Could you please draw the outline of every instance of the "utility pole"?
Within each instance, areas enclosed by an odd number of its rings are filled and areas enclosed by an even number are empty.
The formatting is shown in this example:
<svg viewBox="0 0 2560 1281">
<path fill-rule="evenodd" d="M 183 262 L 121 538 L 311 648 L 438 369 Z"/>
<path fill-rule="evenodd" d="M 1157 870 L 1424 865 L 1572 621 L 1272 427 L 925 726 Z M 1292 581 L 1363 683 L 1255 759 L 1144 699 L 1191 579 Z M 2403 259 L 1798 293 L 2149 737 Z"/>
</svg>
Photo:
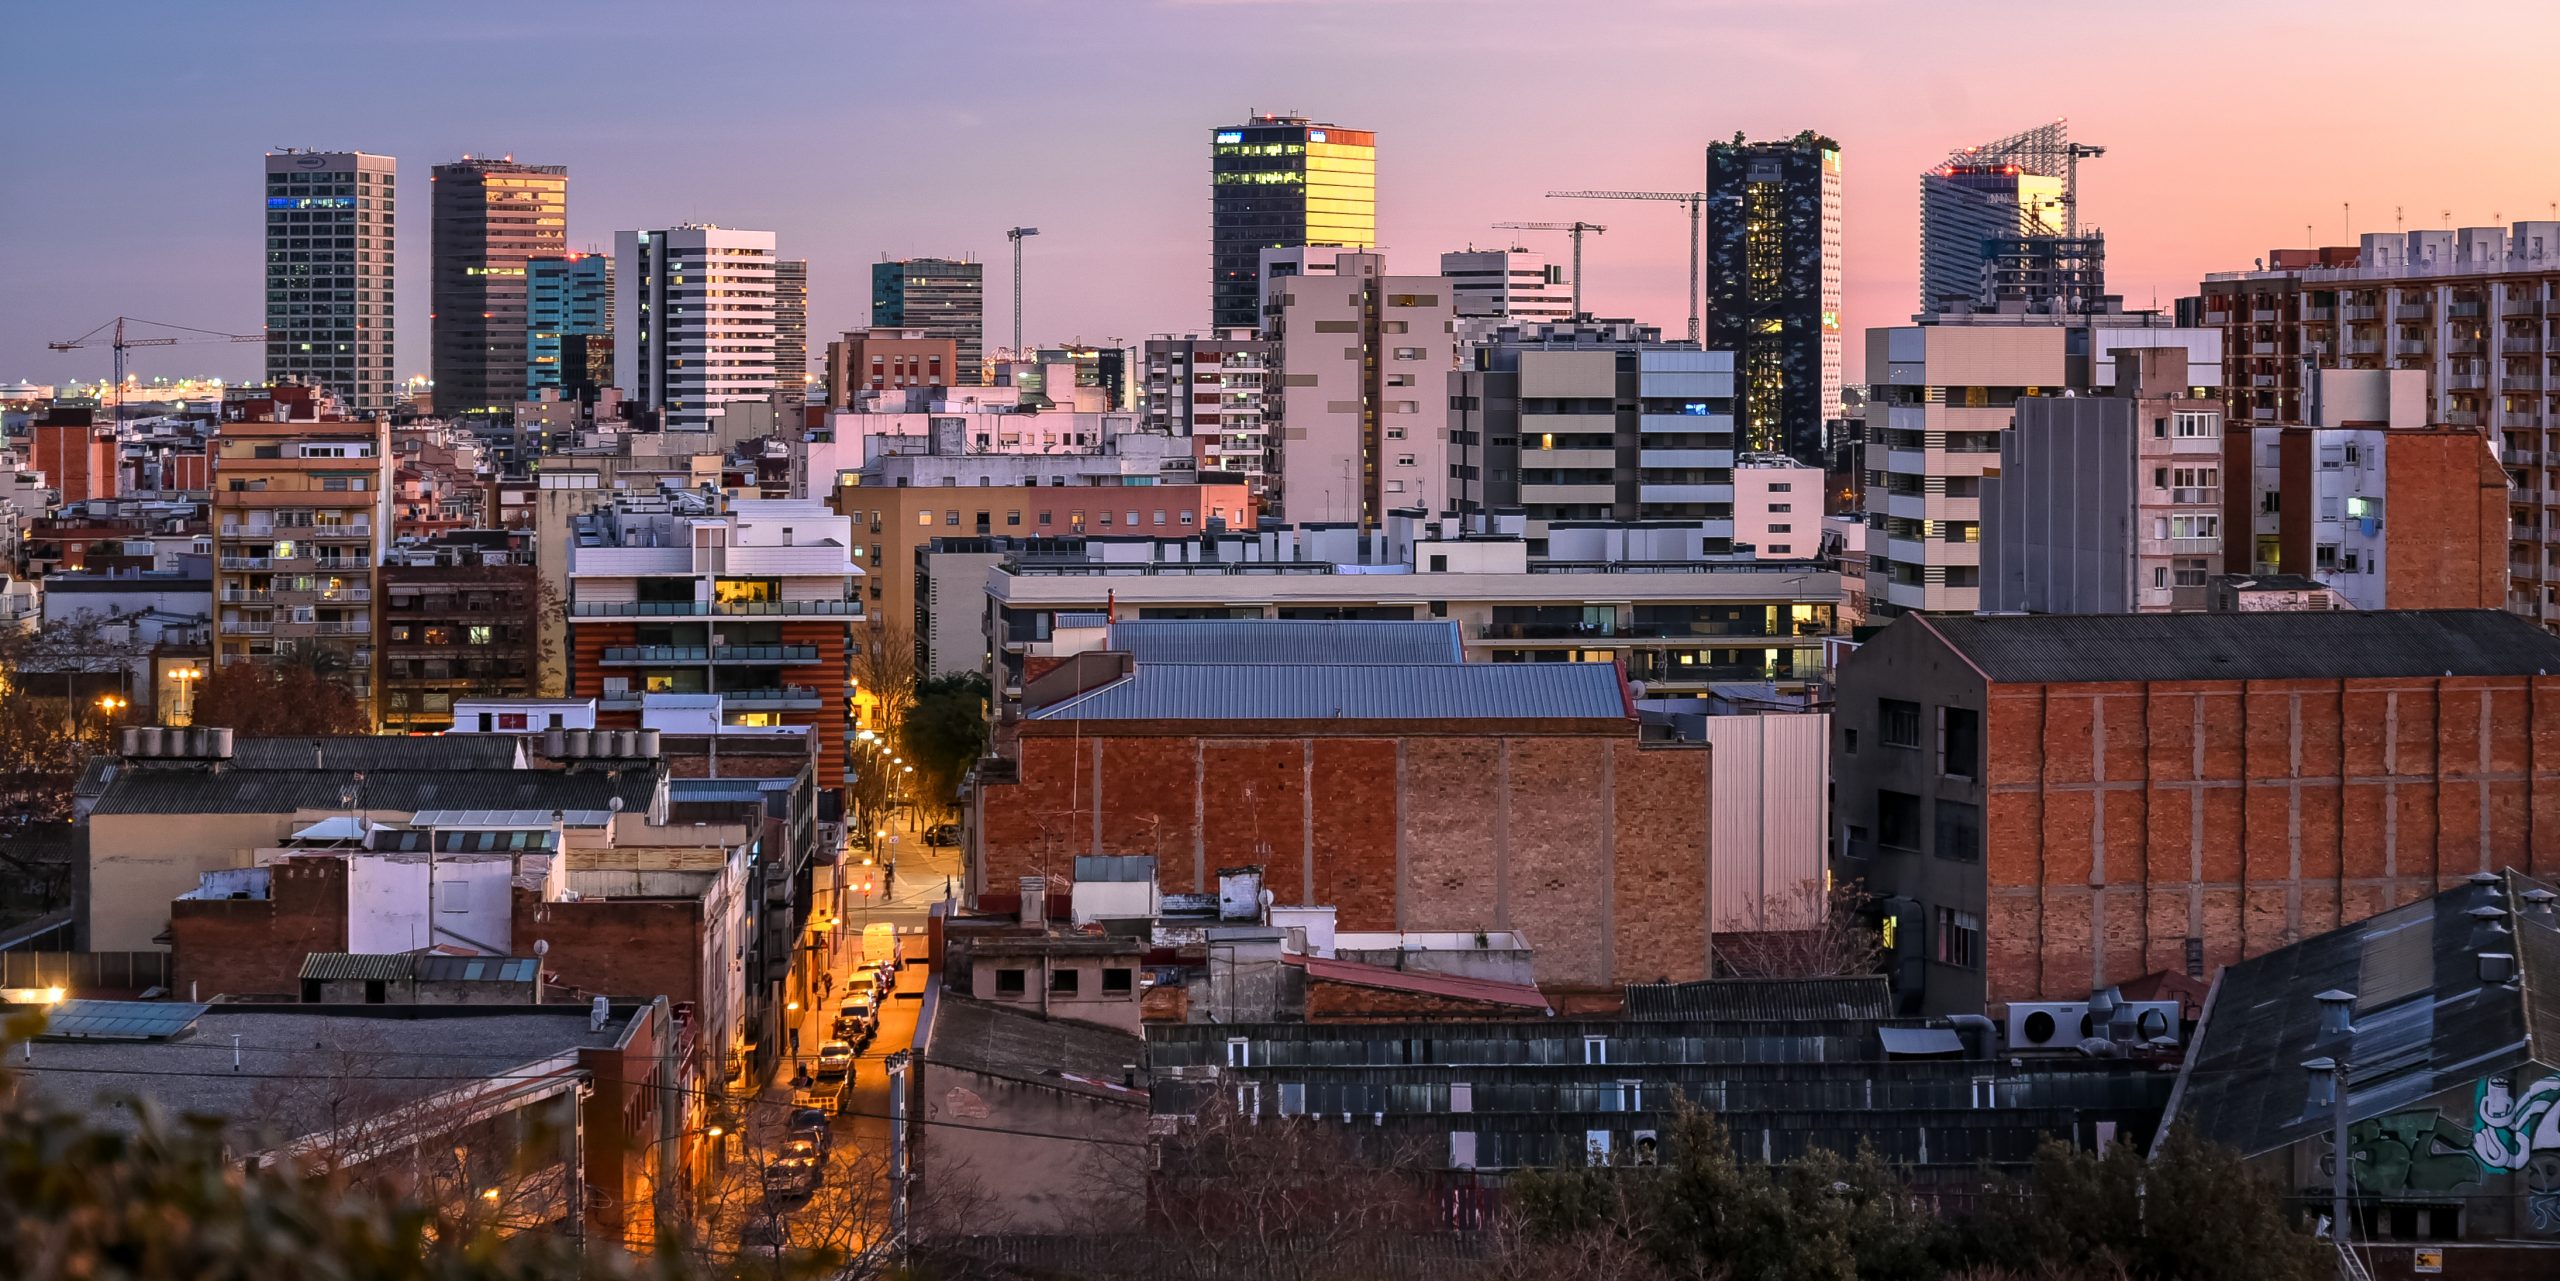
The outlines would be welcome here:
<svg viewBox="0 0 2560 1281">
<path fill-rule="evenodd" d="M 1671 192 L 1592 190 L 1547 192 L 1548 198 L 1661 201 L 1679 202 L 1687 207 L 1690 221 L 1688 303 L 1688 339 L 1693 342 L 1702 341 L 1701 267 L 1702 241 L 1702 208 L 1709 195 L 1705 192 Z"/>
<path fill-rule="evenodd" d="M 1565 231 L 1571 234 L 1572 287 L 1571 292 L 1571 306 L 1577 321 L 1584 315 L 1580 300 L 1583 237 L 1585 233 L 1602 234 L 1608 229 L 1604 226 L 1577 220 L 1569 223 L 1541 222 L 1508 222 L 1492 224 L 1495 229 Z"/>
<path fill-rule="evenodd" d="M 1007 237 L 1011 243 L 1013 275 L 1012 284 L 1012 341 L 1014 358 L 1018 361 L 1024 359 L 1022 313 L 1022 240 L 1040 233 L 1038 228 L 1017 226 L 1008 230 Z"/>
</svg>

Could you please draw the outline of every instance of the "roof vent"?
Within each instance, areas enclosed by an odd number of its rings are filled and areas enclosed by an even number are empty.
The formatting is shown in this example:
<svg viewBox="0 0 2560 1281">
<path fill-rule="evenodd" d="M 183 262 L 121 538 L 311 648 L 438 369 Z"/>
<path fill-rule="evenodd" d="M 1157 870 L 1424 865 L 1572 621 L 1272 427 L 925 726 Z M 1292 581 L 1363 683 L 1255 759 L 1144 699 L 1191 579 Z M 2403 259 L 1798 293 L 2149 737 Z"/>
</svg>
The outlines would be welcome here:
<svg viewBox="0 0 2560 1281">
<path fill-rule="evenodd" d="M 2484 906 L 2470 910 L 2467 914 L 2474 922 L 2469 941 L 2469 948 L 2476 952 L 2503 951 L 2508 949 L 2512 939 L 2511 932 L 2503 922 L 2506 912 L 2500 907 Z"/>
<path fill-rule="evenodd" d="M 2479 980 L 2483 986 L 2501 985 L 2515 981 L 2517 974 L 2516 959 L 2512 953 L 2500 952 L 2481 952 L 2477 959 Z"/>
<path fill-rule="evenodd" d="M 602 1032 L 610 1018 L 610 1008 L 608 998 L 601 996 L 597 996 L 592 999 L 589 1017 L 591 1033 Z"/>
<path fill-rule="evenodd" d="M 2520 896 L 2526 904 L 2525 913 L 2532 919 L 2544 922 L 2553 922 L 2560 919 L 2560 912 L 2555 912 L 2555 902 L 2560 902 L 2560 895 L 2550 890 L 2537 887 L 2526 891 Z"/>
<path fill-rule="evenodd" d="M 2325 1112 L 2337 1104 L 2336 1060 L 2325 1056 L 2304 1061 L 2301 1066 L 2309 1073 L 2309 1087 L 2305 1110 L 2306 1116 Z"/>
<path fill-rule="evenodd" d="M 2357 994 L 2339 989 L 2332 989 L 2315 995 L 2314 1000 L 2320 1004 L 2319 1036 L 2322 1041 L 2354 1034 L 2351 1017 Z"/>
<path fill-rule="evenodd" d="M 2465 879 L 2471 884 L 2481 890 L 2480 902 L 2484 904 L 2496 904 L 2502 896 L 2503 878 L 2497 873 L 2484 871 L 2472 874 Z"/>
</svg>

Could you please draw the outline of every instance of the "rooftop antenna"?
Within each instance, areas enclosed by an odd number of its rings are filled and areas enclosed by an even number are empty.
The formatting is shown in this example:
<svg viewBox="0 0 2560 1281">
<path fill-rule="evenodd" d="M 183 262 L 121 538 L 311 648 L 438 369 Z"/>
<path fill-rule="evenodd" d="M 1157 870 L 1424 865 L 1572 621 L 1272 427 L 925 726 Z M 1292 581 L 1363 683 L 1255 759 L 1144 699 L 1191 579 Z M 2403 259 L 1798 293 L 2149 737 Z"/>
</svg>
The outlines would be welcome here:
<svg viewBox="0 0 2560 1281">
<path fill-rule="evenodd" d="M 2342 202 L 2342 236 L 2346 239 L 2353 239 L 2352 222 L 2352 208 L 2350 202 Z"/>
<path fill-rule="evenodd" d="M 2404 215 L 2402 206 L 2394 205 L 2395 234 L 2402 234 L 2404 230 Z"/>
</svg>

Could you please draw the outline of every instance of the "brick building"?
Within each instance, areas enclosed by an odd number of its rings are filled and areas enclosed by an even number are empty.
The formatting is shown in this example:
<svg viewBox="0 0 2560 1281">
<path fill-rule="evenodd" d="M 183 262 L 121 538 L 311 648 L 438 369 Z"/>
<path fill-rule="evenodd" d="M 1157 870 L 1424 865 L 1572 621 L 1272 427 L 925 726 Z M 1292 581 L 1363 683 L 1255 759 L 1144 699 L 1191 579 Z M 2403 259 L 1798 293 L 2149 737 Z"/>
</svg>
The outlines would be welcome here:
<svg viewBox="0 0 2560 1281">
<path fill-rule="evenodd" d="M 1927 1012 L 1971 1011 L 2019 999 L 2084 997 L 2092 988 L 2166 970 L 2195 976 L 2416 899 L 2482 870 L 2560 868 L 2560 641 L 2508 613 L 2469 611 L 1904 618 L 1844 662 L 1835 714 L 1834 768 L 1840 878 L 1863 877 L 1896 919 L 1896 979 L 1902 1001 Z"/>
<path fill-rule="evenodd" d="M 30 465 L 44 473 L 65 504 L 115 498 L 119 492 L 119 458 L 115 426 L 93 422 L 95 412 L 83 406 L 48 407 L 42 419 L 30 427 Z"/>
<path fill-rule="evenodd" d="M 1294 624 L 1240 620 L 1181 624 L 1233 630 L 1232 662 L 1149 661 L 1123 650 L 1084 654 L 1026 686 L 1024 715 L 999 727 L 993 763 L 966 798 L 973 890 L 1011 887 L 1021 875 L 1063 876 L 1077 854 L 1154 854 L 1165 892 L 1213 891 L 1218 866 L 1261 865 L 1277 902 L 1334 905 L 1344 931 L 1522 931 L 1537 950 L 1541 986 L 1592 989 L 1632 980 L 1703 977 L 1709 964 L 1708 753 L 1698 746 L 1641 741 L 1625 681 L 1615 663 L 1464 664 L 1448 623 Z M 1404 635 L 1434 635 L 1439 661 L 1421 661 Z"/>
</svg>

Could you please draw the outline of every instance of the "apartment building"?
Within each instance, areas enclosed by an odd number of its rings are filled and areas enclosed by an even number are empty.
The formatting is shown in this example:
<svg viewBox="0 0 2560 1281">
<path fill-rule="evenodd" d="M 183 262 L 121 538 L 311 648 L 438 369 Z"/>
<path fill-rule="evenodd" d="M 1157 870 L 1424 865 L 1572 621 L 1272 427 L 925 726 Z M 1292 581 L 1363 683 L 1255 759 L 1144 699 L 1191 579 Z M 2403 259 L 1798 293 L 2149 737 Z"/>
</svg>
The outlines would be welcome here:
<svg viewBox="0 0 2560 1281">
<path fill-rule="evenodd" d="M 1737 353 L 1739 419 L 1744 447 L 1757 452 L 1788 452 L 1810 460 L 1825 424 L 1842 416 L 1843 375 L 1841 320 L 1844 303 L 1843 179 L 1840 143 L 1810 129 L 1786 139 L 1711 143 L 1706 154 L 1707 347 Z"/>
<path fill-rule="evenodd" d="M 399 399 L 394 371 L 396 163 L 390 156 L 356 152 L 325 152 L 288 148 L 264 155 L 266 380 L 330 389 L 353 413 L 389 413 Z"/>
<path fill-rule="evenodd" d="M 1274 457 L 1264 468 L 1280 512 L 1295 522 L 1376 525 L 1389 508 L 1418 506 L 1435 511 L 1447 507 L 1449 484 L 1445 408 L 1447 372 L 1454 366 L 1454 293 L 1445 276 L 1390 276 L 1380 254 L 1344 252 L 1334 257 L 1334 271 L 1271 281 L 1263 332 L 1277 347 L 1281 387 L 1276 421 L 1266 416 Z"/>
<path fill-rule="evenodd" d="M 391 534 L 394 467 L 389 421 L 341 419 L 328 399 L 305 397 L 296 402 L 261 399 L 232 402 L 214 442 L 213 543 L 216 572 L 212 646 L 217 664 L 303 659 L 340 681 L 377 718 L 376 602 L 382 549 Z"/>
<path fill-rule="evenodd" d="M 783 425 L 796 430 L 808 400 L 808 336 L 809 271 L 806 259 L 778 259 L 774 265 L 774 361 L 777 420 Z"/>
<path fill-rule="evenodd" d="M 2218 968 L 2425 896 L 2465 876 L 2511 867 L 2549 876 L 2560 864 L 2538 816 L 2549 811 L 2554 747 L 2535 710 L 2560 688 L 2560 638 L 2496 609 L 2018 616 L 1903 616 L 1841 664 L 1833 752 L 1840 878 L 1861 878 L 1897 922 L 1893 973 L 1905 1007 L 1929 1013 L 1978 1012 L 2013 1001 L 2083 999 L 2094 989 L 2164 971 L 2207 980 Z"/>
<path fill-rule="evenodd" d="M 598 699 L 598 725 L 611 729 L 638 728 L 644 694 L 718 694 L 724 725 L 807 727 L 817 740 L 821 786 L 839 785 L 844 778 L 852 680 L 847 651 L 864 612 L 850 521 L 816 500 L 730 499 L 690 492 L 619 493 L 612 502 L 573 518 L 569 562 L 569 694 Z"/>
<path fill-rule="evenodd" d="M 1824 553 L 1824 475 L 1820 468 L 1803 464 L 1784 454 L 1744 456 L 1733 469 L 1735 549 L 1748 548 L 1758 559 L 1801 560 Z"/>
<path fill-rule="evenodd" d="M 1271 449 L 1267 422 L 1269 399 L 1279 386 L 1275 381 L 1276 347 L 1246 329 L 1206 338 L 1196 335 L 1155 335 L 1146 340 L 1141 427 L 1145 432 L 1190 440 L 1198 470 L 1241 476 L 1258 496 L 1269 488 L 1264 466 Z"/>
<path fill-rule="evenodd" d="M 2219 400 L 2195 392 L 2183 348 L 2117 350 L 2115 385 L 2099 393 L 2031 397 L 2017 403 L 2015 427 L 2000 438 L 1998 464 L 1981 478 L 1983 607 L 1993 613 L 2143 613 L 2207 608 L 2207 580 L 2223 567 L 2225 542 L 2223 417 Z M 1888 510 L 1915 506 L 1909 498 L 1888 499 Z"/>
<path fill-rule="evenodd" d="M 615 253 L 615 383 L 637 404 L 657 411 L 666 429 L 708 431 L 740 401 L 766 407 L 775 389 L 775 234 L 690 224 L 662 230 L 618 232 Z"/>
<path fill-rule="evenodd" d="M 2182 328 L 2154 313 L 2031 314 L 1994 312 L 1935 315 L 1925 324 L 1868 330 L 1865 481 L 1869 614 L 1880 621 L 1909 611 L 1971 613 L 1981 606 L 1982 476 L 1995 469 L 2003 437 L 2023 400 L 2114 385 L 2119 349 L 2181 347 L 2192 370 L 2219 366 L 2221 334 L 2214 329 Z"/>
<path fill-rule="evenodd" d="M 1657 328 L 1626 321 L 1583 321 L 1572 324 L 1505 326 L 1471 349 L 1467 367 L 1449 376 L 1448 446 L 1452 510 L 1485 513 L 1515 508 L 1526 514 L 1531 541 L 1556 522 L 1657 520 L 1705 523 L 1711 552 L 1728 550 L 1735 535 L 1735 379 L 1732 353 L 1700 351 L 1695 343 L 1663 340 Z"/>
<path fill-rule="evenodd" d="M 50 404 L 28 428 L 29 461 L 33 470 L 42 472 L 60 505 L 117 497 L 121 467 L 116 425 L 96 421 L 97 411 L 87 406 Z"/>
<path fill-rule="evenodd" d="M 1571 283 L 1565 280 L 1563 270 L 1540 253 L 1516 246 L 1496 249 L 1469 248 L 1440 255 L 1440 274 L 1451 282 L 1461 346 L 1472 344 L 1507 324 L 1569 323 L 1574 320 Z"/>
<path fill-rule="evenodd" d="M 502 414 L 526 392 L 529 376 L 529 261 L 566 254 L 566 166 L 519 163 L 505 158 L 469 157 L 432 167 L 431 359 L 435 412 L 448 418 Z"/>
<path fill-rule="evenodd" d="M 973 260 L 923 257 L 897 260 L 884 259 L 871 267 L 871 324 L 875 329 L 918 331 L 931 338 L 948 339 L 955 344 L 957 364 L 950 377 L 950 385 L 975 386 L 984 382 L 984 264 Z"/>
<path fill-rule="evenodd" d="M 382 724 L 386 733 L 441 733 L 453 727 L 455 701 L 470 698 L 529 698 L 540 688 L 542 591 L 528 536 L 519 536 L 510 548 L 502 536 L 494 547 L 466 538 L 440 544 L 399 549 L 382 569 L 381 637 Z"/>
<path fill-rule="evenodd" d="M 1536 554 L 1522 518 L 1428 518 L 1417 512 L 1394 512 L 1380 531 L 1301 526 L 1182 539 L 1087 537 L 1077 544 L 1024 544 L 986 577 L 988 651 L 998 656 L 1000 689 L 1012 690 L 1045 662 L 1084 647 L 1106 619 L 1448 620 L 1459 624 L 1468 660 L 1498 663 L 1616 663 L 1652 697 L 1704 693 L 1712 682 L 1810 677 L 1822 668 L 1823 637 L 1835 631 L 1838 579 L 1815 564 L 1708 558 L 1704 528 L 1663 523 L 1550 528 Z"/>
<path fill-rule="evenodd" d="M 2426 376 L 2422 422 L 2489 432 L 2514 489 L 2509 512 L 2510 608 L 2547 626 L 2560 626 L 2560 434 L 2560 334 L 2560 221 L 2522 221 L 2509 225 L 2364 234 L 2356 246 L 2271 250 L 2262 270 L 2212 274 L 2202 283 L 2202 319 L 2225 334 L 2221 391 L 2237 421 L 2280 424 L 2317 422 L 2312 369 L 2417 370 Z"/>
<path fill-rule="evenodd" d="M 861 393 L 924 388 L 946 388 L 975 379 L 960 379 L 959 340 L 923 329 L 882 327 L 847 331 L 826 346 L 824 398 L 829 409 L 854 409 Z"/>
</svg>

